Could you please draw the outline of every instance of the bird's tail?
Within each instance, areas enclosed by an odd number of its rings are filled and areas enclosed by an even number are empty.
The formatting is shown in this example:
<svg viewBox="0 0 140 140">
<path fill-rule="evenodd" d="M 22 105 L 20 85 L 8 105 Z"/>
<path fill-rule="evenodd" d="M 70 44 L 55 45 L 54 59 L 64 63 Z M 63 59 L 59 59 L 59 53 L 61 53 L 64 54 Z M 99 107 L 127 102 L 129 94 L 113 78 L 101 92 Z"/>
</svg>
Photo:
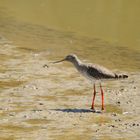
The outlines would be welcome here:
<svg viewBox="0 0 140 140">
<path fill-rule="evenodd" d="M 119 74 L 115 74 L 115 78 L 118 78 L 120 79 L 123 78 L 121 79 L 128 78 L 128 75 L 124 74 L 120 74 L 119 76 Z"/>
</svg>

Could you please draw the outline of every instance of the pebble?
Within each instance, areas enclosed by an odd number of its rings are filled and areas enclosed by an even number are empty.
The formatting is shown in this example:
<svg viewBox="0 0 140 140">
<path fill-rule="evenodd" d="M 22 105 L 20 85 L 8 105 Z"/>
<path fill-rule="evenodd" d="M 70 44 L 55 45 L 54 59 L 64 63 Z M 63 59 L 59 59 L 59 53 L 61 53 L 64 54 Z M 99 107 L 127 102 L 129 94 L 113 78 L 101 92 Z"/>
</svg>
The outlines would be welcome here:
<svg viewBox="0 0 140 140">
<path fill-rule="evenodd" d="M 49 67 L 46 63 L 45 65 L 44 63 L 43 68 L 47 68 L 45 67 L 49 68 Z"/>
<path fill-rule="evenodd" d="M 126 102 L 127 104 L 132 103 L 132 101 L 130 100 Z"/>
<path fill-rule="evenodd" d="M 130 113 L 128 112 L 123 112 L 123 115 L 128 114 Z"/>
<path fill-rule="evenodd" d="M 112 113 L 112 116 L 117 116 L 117 114 L 116 113 Z"/>
<path fill-rule="evenodd" d="M 31 87 L 35 90 L 39 88 L 35 86 Z"/>
<path fill-rule="evenodd" d="M 73 124 L 75 126 L 78 124 Z"/>
<path fill-rule="evenodd" d="M 27 115 L 22 116 L 25 118 L 27 118 Z"/>
<path fill-rule="evenodd" d="M 121 91 L 121 92 L 125 90 L 123 88 L 119 90 Z"/>
<path fill-rule="evenodd" d="M 133 123 L 132 126 L 139 126 L 139 124 Z"/>
<path fill-rule="evenodd" d="M 115 122 L 120 122 L 121 120 L 120 119 L 116 119 Z"/>
<path fill-rule="evenodd" d="M 39 109 L 35 109 L 31 111 L 35 112 L 44 111 L 40 109 Z"/>
<path fill-rule="evenodd" d="M 121 104 L 120 100 L 119 102 L 118 100 L 117 104 Z"/>
<path fill-rule="evenodd" d="M 9 114 L 9 116 L 16 116 L 13 114 Z"/>
<path fill-rule="evenodd" d="M 132 126 L 135 126 L 137 124 L 133 123 Z"/>
<path fill-rule="evenodd" d="M 43 103 L 39 103 L 39 105 L 45 105 Z"/>
<path fill-rule="evenodd" d="M 94 131 L 97 132 L 100 130 L 98 129 L 96 130 Z"/>
<path fill-rule="evenodd" d="M 135 123 L 130 124 L 128 123 L 123 124 L 126 126 L 130 125 L 129 126 L 129 127 L 138 126 L 140 125 Z"/>
<path fill-rule="evenodd" d="M 115 125 L 109 125 L 109 127 L 115 128 Z"/>
</svg>

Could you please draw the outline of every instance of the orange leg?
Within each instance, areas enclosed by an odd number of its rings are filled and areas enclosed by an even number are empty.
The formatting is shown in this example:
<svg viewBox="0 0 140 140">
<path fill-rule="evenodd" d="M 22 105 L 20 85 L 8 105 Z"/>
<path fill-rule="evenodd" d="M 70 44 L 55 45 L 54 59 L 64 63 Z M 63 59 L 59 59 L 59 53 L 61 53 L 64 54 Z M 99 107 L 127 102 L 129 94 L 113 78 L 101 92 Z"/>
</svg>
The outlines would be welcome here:
<svg viewBox="0 0 140 140">
<path fill-rule="evenodd" d="M 102 104 L 102 108 L 100 109 L 104 110 L 104 94 L 101 84 L 100 85 L 101 94 Z"/>
<path fill-rule="evenodd" d="M 94 85 L 93 89 L 94 88 L 93 92 L 93 96 L 91 108 L 92 109 L 94 110 L 94 103 L 96 94 L 95 83 Z"/>
</svg>

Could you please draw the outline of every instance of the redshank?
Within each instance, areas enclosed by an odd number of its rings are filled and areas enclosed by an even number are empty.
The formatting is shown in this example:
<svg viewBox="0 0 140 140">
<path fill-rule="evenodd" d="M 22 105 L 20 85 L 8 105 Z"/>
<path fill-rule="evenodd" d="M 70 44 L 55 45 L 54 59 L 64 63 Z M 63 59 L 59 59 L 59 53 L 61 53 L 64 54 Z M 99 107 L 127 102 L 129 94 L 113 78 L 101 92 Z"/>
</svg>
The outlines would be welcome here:
<svg viewBox="0 0 140 140">
<path fill-rule="evenodd" d="M 91 109 L 95 110 L 94 105 L 95 98 L 96 94 L 96 89 L 95 84 L 97 80 L 100 84 L 101 97 L 102 103 L 101 110 L 104 110 L 104 93 L 101 83 L 102 80 L 114 79 L 115 81 L 115 79 L 128 78 L 128 76 L 124 74 L 118 75 L 120 74 L 117 74 L 102 66 L 95 64 L 86 64 L 81 61 L 75 54 L 71 54 L 69 55 L 68 55 L 63 59 L 62 60 L 53 62 L 54 63 L 58 63 L 63 61 L 67 61 L 72 63 L 79 72 L 84 76 L 93 82 L 93 95 Z"/>
</svg>

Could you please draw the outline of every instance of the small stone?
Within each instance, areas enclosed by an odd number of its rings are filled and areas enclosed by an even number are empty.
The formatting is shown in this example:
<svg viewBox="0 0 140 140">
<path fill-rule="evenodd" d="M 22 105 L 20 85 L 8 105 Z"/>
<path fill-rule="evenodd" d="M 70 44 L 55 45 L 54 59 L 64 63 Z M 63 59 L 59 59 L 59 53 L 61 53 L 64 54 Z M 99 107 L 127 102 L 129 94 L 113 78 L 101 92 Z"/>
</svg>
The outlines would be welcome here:
<svg viewBox="0 0 140 140">
<path fill-rule="evenodd" d="M 100 130 L 98 129 L 96 130 L 94 131 L 97 132 Z"/>
<path fill-rule="evenodd" d="M 110 127 L 114 128 L 115 126 L 116 125 L 111 125 L 108 127 Z"/>
<path fill-rule="evenodd" d="M 132 126 L 135 126 L 137 124 L 133 123 Z"/>
<path fill-rule="evenodd" d="M 39 88 L 35 86 L 31 87 L 35 90 L 37 90 Z"/>
<path fill-rule="evenodd" d="M 36 53 L 35 53 L 31 55 L 33 55 L 33 57 L 38 57 L 40 55 Z"/>
<path fill-rule="evenodd" d="M 46 63 L 45 65 L 44 63 L 43 68 L 47 68 L 45 67 L 49 68 L 49 67 Z"/>
<path fill-rule="evenodd" d="M 27 116 L 25 115 L 22 117 L 27 118 Z"/>
<path fill-rule="evenodd" d="M 112 113 L 112 116 L 117 116 L 117 114 L 116 113 Z"/>
<path fill-rule="evenodd" d="M 35 112 L 39 112 L 44 110 L 38 109 L 34 109 L 31 111 Z"/>
<path fill-rule="evenodd" d="M 39 105 L 43 105 L 43 103 L 39 103 Z"/>
<path fill-rule="evenodd" d="M 118 119 L 114 121 L 119 122 L 122 120 Z"/>
<path fill-rule="evenodd" d="M 120 101 L 118 101 L 117 104 L 120 104 Z"/>
<path fill-rule="evenodd" d="M 123 112 L 123 115 L 129 114 L 129 112 Z"/>
<path fill-rule="evenodd" d="M 120 88 L 120 91 L 124 91 L 123 87 L 121 90 Z"/>
<path fill-rule="evenodd" d="M 73 124 L 75 126 L 78 124 Z"/>
<path fill-rule="evenodd" d="M 9 114 L 9 116 L 14 116 L 14 114 Z"/>
</svg>

